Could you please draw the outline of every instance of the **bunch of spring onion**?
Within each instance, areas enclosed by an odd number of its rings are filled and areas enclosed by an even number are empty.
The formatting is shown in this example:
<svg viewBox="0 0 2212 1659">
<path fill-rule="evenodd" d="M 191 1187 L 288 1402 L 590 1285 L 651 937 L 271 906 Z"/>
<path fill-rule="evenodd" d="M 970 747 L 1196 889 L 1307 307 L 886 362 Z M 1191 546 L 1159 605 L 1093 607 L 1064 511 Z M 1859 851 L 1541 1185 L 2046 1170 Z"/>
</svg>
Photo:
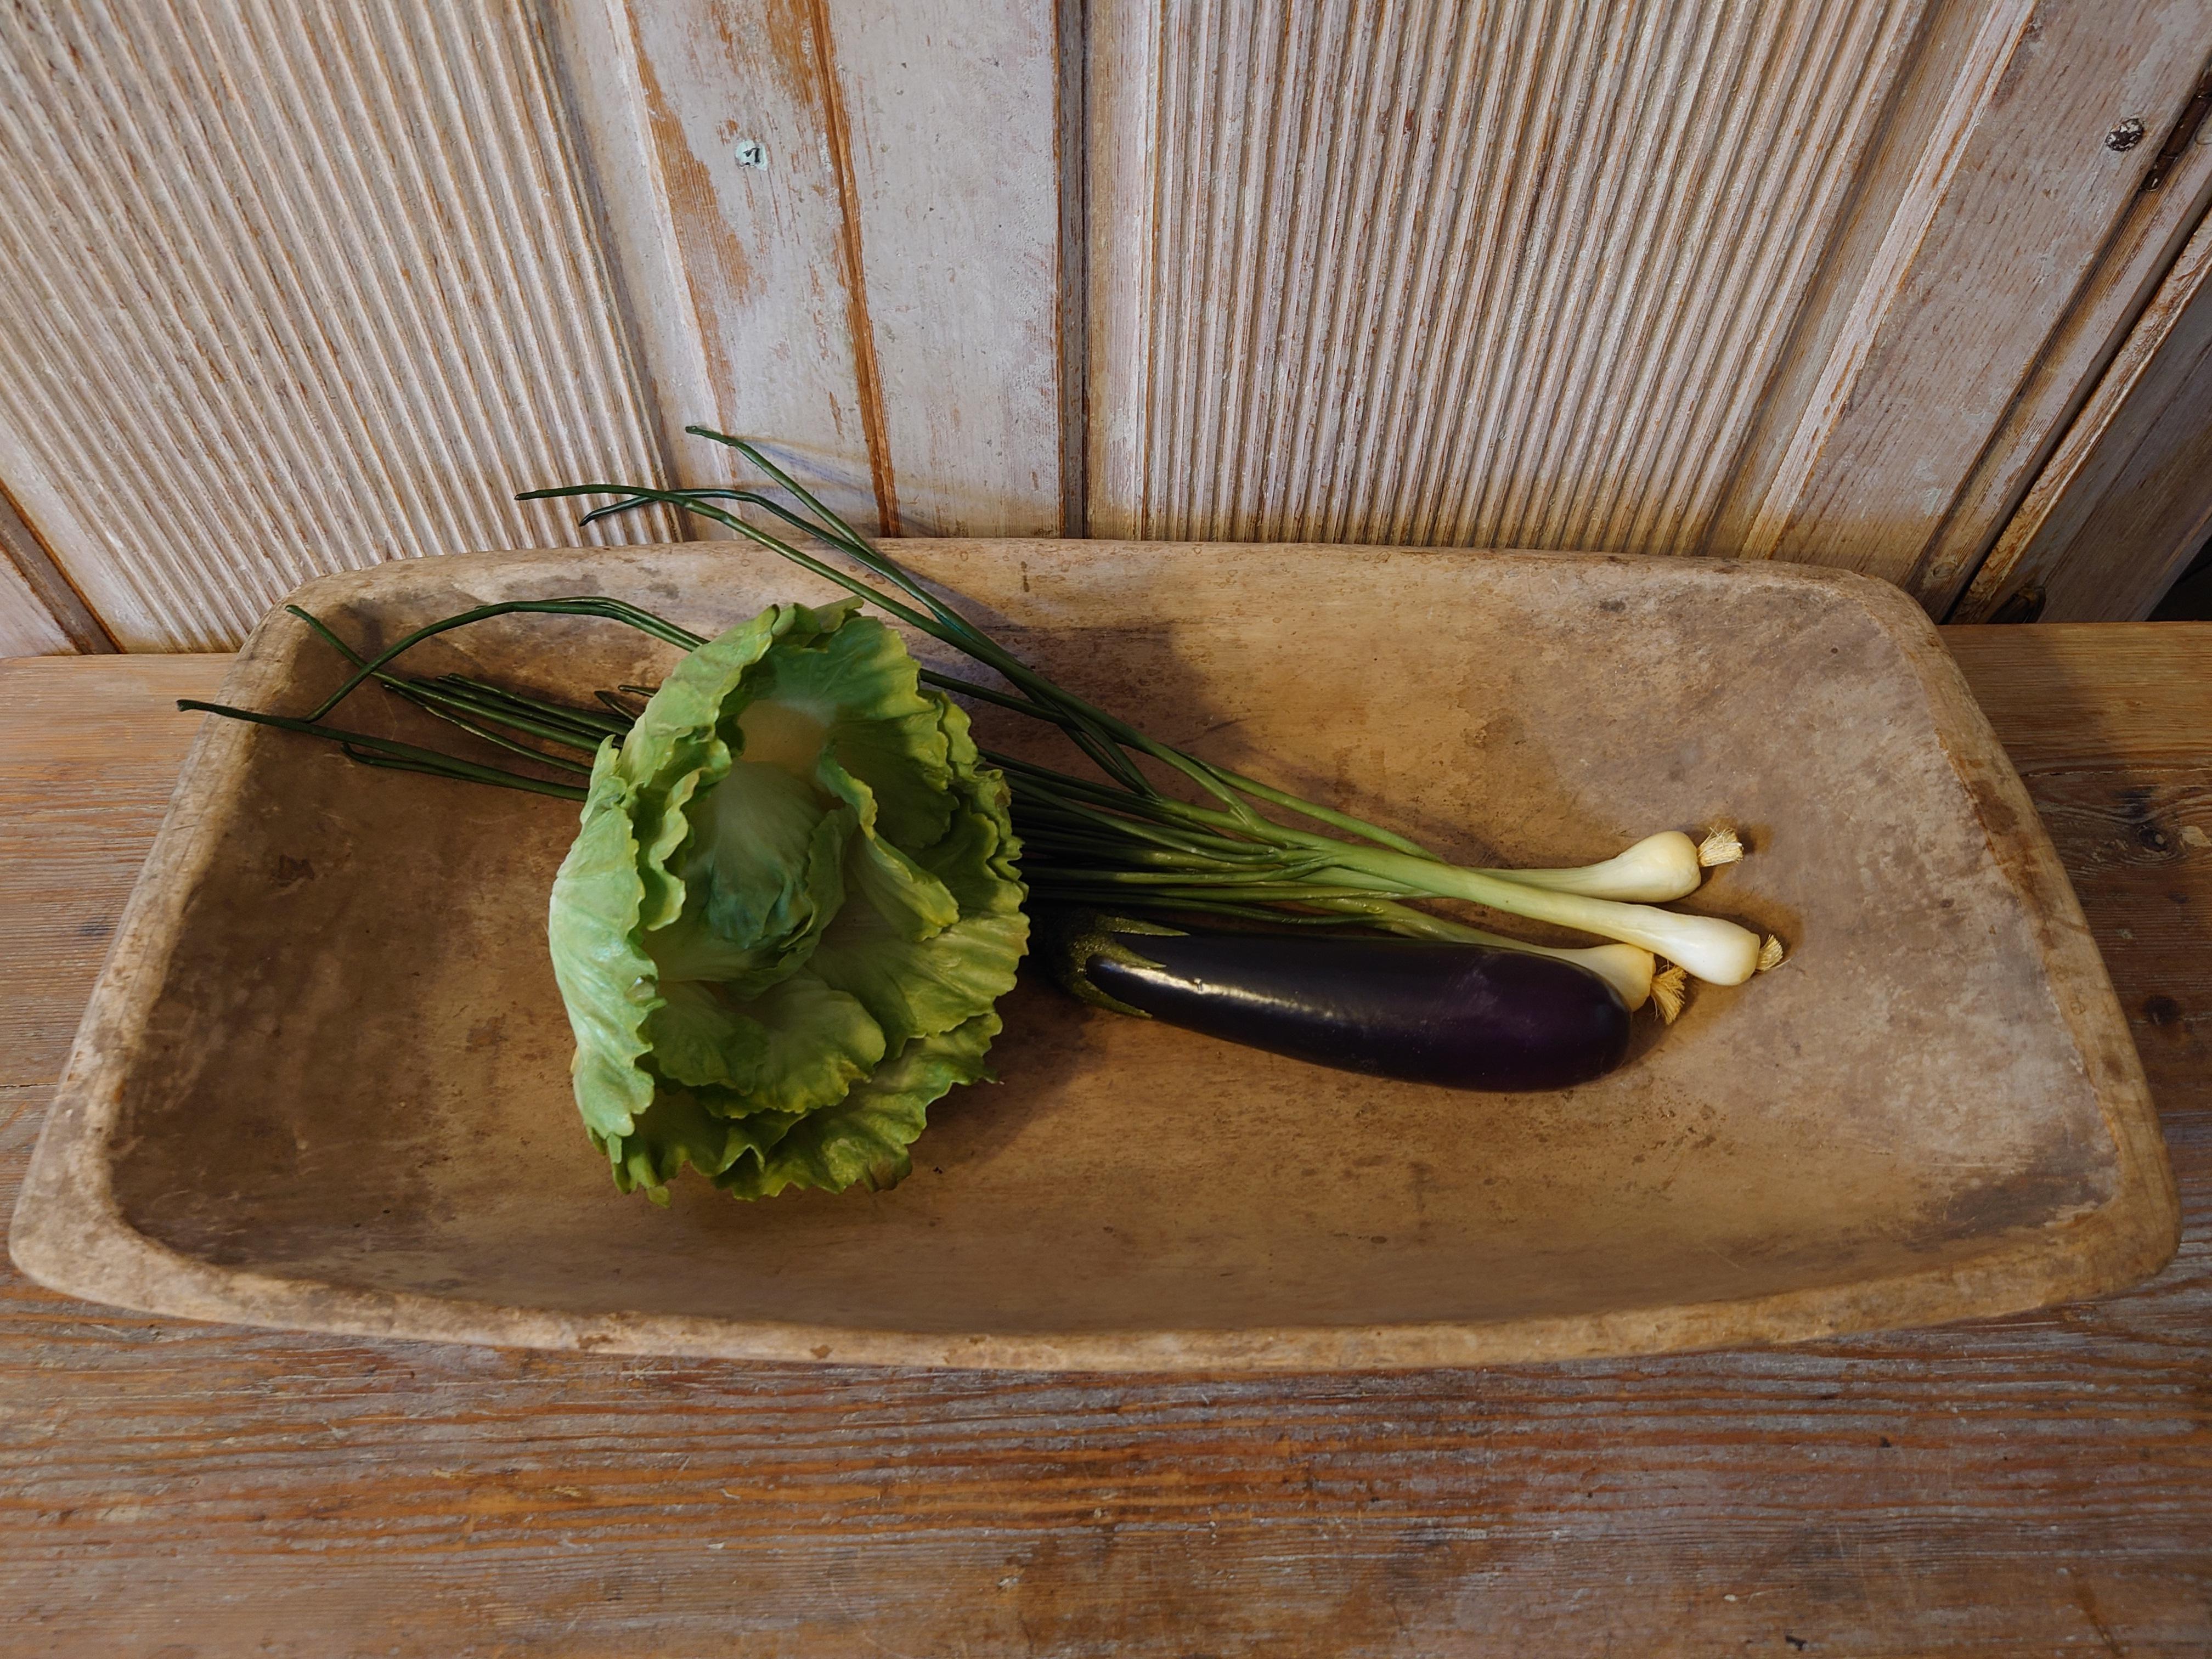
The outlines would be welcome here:
<svg viewBox="0 0 2212 1659">
<path fill-rule="evenodd" d="M 1096 770 L 1080 775 L 985 750 L 1012 784 L 1024 878 L 1036 901 L 1091 908 L 1304 925 L 1346 923 L 1397 936 L 1485 945 L 1573 960 L 1613 982 L 1634 1007 L 1654 994 L 1677 1007 L 1681 976 L 1654 972 L 1660 960 L 1710 984 L 1736 985 L 1779 960 L 1782 946 L 1730 921 L 1655 908 L 1696 891 L 1706 869 L 1741 857 L 1741 843 L 1725 828 L 1696 841 L 1677 830 L 1654 834 L 1602 863 L 1570 869 L 1474 869 L 1452 865 L 1403 836 L 1200 758 L 1151 737 L 1030 667 L 944 601 L 751 444 L 696 425 L 686 430 L 732 447 L 800 506 L 797 511 L 759 489 L 659 489 L 605 482 L 531 491 L 520 500 L 613 495 L 617 499 L 584 515 L 582 523 L 659 503 L 712 520 L 837 586 L 1000 677 L 1003 690 L 924 669 L 924 682 L 1059 727 Z M 1565 952 L 1524 943 L 1411 907 L 1407 900 L 1451 899 L 1620 942 Z M 884 585 L 878 586 L 736 515 L 735 507 L 755 507 L 841 555 Z M 1168 793 L 1138 763 L 1147 758 L 1189 783 L 1195 802 Z"/>
</svg>

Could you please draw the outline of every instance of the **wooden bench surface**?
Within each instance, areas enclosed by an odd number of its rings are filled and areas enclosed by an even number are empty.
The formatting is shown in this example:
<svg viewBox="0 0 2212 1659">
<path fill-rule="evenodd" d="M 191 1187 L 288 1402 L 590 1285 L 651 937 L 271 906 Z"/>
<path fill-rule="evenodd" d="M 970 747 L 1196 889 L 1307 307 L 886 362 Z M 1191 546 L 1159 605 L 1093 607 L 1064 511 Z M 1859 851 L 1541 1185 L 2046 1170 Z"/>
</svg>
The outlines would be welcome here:
<svg viewBox="0 0 2212 1659">
<path fill-rule="evenodd" d="M 1951 629 L 1946 635 L 2043 811 L 2105 953 L 2158 1097 L 2187 1218 L 2179 1258 L 2132 1293 L 1999 1322 L 1778 1351 L 1382 1376 L 1154 1380 L 870 1371 L 354 1342 L 143 1317 L 60 1298 L 0 1272 L 0 1651 L 179 1659 L 245 1654 L 453 1656 L 1492 1654 L 2199 1655 L 2212 1651 L 2212 624 Z M 226 658 L 137 656 L 0 662 L 0 1213 L 12 1200 L 106 945 L 197 723 L 169 700 L 213 691 Z"/>
</svg>

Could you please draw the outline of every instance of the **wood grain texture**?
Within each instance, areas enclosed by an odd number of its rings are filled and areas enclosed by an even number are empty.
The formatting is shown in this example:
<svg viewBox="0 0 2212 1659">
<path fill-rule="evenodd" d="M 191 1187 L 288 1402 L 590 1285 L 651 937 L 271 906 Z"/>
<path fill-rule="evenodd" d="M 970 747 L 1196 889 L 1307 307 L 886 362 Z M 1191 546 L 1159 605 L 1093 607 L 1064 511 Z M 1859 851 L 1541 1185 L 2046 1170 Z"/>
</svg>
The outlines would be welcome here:
<svg viewBox="0 0 2212 1659">
<path fill-rule="evenodd" d="M 1954 61 L 1933 59 L 1944 94 L 1885 221 L 1881 247 L 1855 283 L 1836 289 L 1807 320 L 1803 356 L 1820 368 L 1802 395 L 1784 374 L 1769 416 L 1771 430 L 1790 434 L 1778 454 L 1750 457 L 1722 520 L 1721 548 L 1852 568 L 1896 580 L 1941 608 L 1955 588 L 1957 558 L 1938 543 L 1948 523 L 1971 508 L 1952 530 L 1968 546 L 1986 545 L 2009 504 L 2002 492 L 1970 493 L 1975 470 L 2129 215 L 2149 155 L 2110 149 L 2103 140 L 2124 112 L 2160 133 L 2196 84 L 2212 18 L 2207 0 L 2027 5 L 2016 0 L 1949 9 L 1974 15 L 1974 33 Z M 2045 396 L 2041 441 L 2063 422 L 2066 399 Z"/>
<path fill-rule="evenodd" d="M 1967 623 L 1987 620 L 1993 586 L 2004 586 L 2020 551 L 2061 495 L 2075 493 L 2069 480 L 2079 468 L 2082 428 L 2100 431 L 2113 420 L 2115 403 L 2137 401 L 2129 391 L 2173 325 L 2179 262 L 2212 204 L 2212 142 L 2201 126 L 2196 141 L 2184 146 L 2158 188 L 2139 191 L 2075 302 L 2033 361 L 2027 376 L 1923 557 L 1913 589 L 1934 615 Z M 2145 613 L 2120 603 L 2045 617 L 2069 621 L 2137 620 Z M 2147 583 L 2160 554 L 2130 549 L 2130 576 Z M 2154 144 L 2148 138 L 2134 154 L 2139 161 Z M 1971 601 L 1963 596 L 1970 581 L 1982 591 Z M 2112 552 L 2106 550 L 2101 565 L 2112 568 Z"/>
<path fill-rule="evenodd" d="M 2020 770 L 2063 857 L 2121 994 L 2134 1038 L 2162 1103 L 2212 1079 L 2212 981 L 2203 945 L 2212 921 L 2197 883 L 2212 854 L 2212 676 L 2206 672 L 2204 624 L 1953 627 L 1944 635 Z"/>
<path fill-rule="evenodd" d="M 2189 1213 L 2182 1255 L 2156 1282 L 2124 1297 L 1980 1326 L 1776 1352 L 1381 1378 L 1071 1382 L 367 1346 L 140 1318 L 64 1301 L 0 1273 L 0 1573 L 11 1650 L 30 1655 L 680 1654 L 1596 1654 L 1832 1653 L 1871 1659 L 2081 1652 L 2190 1659 L 2212 1647 L 2212 1070 L 2202 1054 L 2143 1042 Z M 2045 812 L 2127 1005 L 2203 980 L 2212 936 L 2212 854 L 2164 819 L 2165 850 L 2125 852 L 2128 793 L 2157 772 L 2204 778 L 2212 627 L 1954 629 L 1954 651 Z M 220 662 L 14 664 L 0 671 L 0 751 L 42 763 L 0 793 L 0 893 L 45 882 L 49 841 L 15 810 L 88 775 L 90 730 L 112 734 L 95 763 L 125 805 L 92 823 L 103 848 L 54 925 L 119 902 L 189 733 L 158 699 L 216 680 Z M 0 963 L 9 998 L 32 981 L 82 1000 L 95 964 L 67 939 L 32 937 Z M 21 1084 L 0 1095 L 0 1189 L 19 1178 L 43 1091 Z M 58 1067 L 65 1031 L 25 1044 L 22 1070 Z M 36 722 L 8 719 L 31 680 L 50 698 Z"/>
<path fill-rule="evenodd" d="M 1844 234 L 1798 331 L 1796 349 L 1779 366 L 1771 393 L 1772 414 L 1750 447 L 1719 529 L 1723 546 L 1755 556 L 1773 557 L 1810 478 L 1825 435 L 1844 412 L 1866 370 L 1881 329 L 1905 295 L 1906 276 L 1966 162 L 1969 141 L 2033 19 L 2033 0 L 1935 7 L 1889 122 L 1887 136 L 1861 185 L 1866 204 Z"/>
<path fill-rule="evenodd" d="M 1942 635 L 2019 769 L 2031 777 L 2051 769 L 2102 764 L 2120 768 L 2153 760 L 2183 769 L 2212 768 L 2212 678 L 2204 674 L 2204 624 L 2095 626 L 2037 625 L 2021 633 L 1981 626 L 1948 629 Z"/>
<path fill-rule="evenodd" d="M 13 561 L 4 556 L 4 549 L 0 549 L 0 658 L 50 654 L 73 654 L 77 646 Z"/>
<path fill-rule="evenodd" d="M 599 88 L 586 118 L 620 247 L 631 258 L 657 250 L 629 279 L 642 300 L 667 430 L 695 422 L 749 435 L 772 436 L 836 510 L 866 526 L 880 526 L 882 501 L 867 434 L 881 419 L 864 408 L 853 330 L 856 313 L 850 294 L 841 180 L 827 138 L 823 47 L 808 0 L 779 0 L 758 15 L 716 0 L 698 6 L 574 2 L 575 55 L 592 68 L 583 84 Z M 704 440 L 674 438 L 678 476 L 687 483 L 721 483 L 732 474 L 730 453 Z M 759 144 L 764 165 L 741 165 L 740 145 Z"/>
<path fill-rule="evenodd" d="M 496 3 L 410 9 L 363 0 L 169 0 L 143 5 L 83 3 L 10 9 L 0 27 L 0 480 L 107 629 L 128 648 L 169 650 L 234 644 L 272 600 L 313 574 L 390 557 L 669 533 L 649 520 L 575 536 L 566 509 L 510 502 L 514 489 L 608 471 L 650 478 L 663 467 L 585 201 L 534 11 Z"/>
<path fill-rule="evenodd" d="M 185 749 L 204 717 L 176 711 L 176 698 L 214 696 L 227 657 L 138 653 L 100 659 L 108 672 L 94 680 L 70 672 L 83 659 L 0 661 L 0 702 L 6 705 L 4 738 L 0 738 L 0 792 L 9 819 L 41 848 L 34 867 L 16 861 L 0 878 L 0 1088 L 49 1084 L 83 1012 L 78 981 L 98 970 L 120 914 L 120 898 L 135 880 L 145 851 L 124 827 L 152 826 L 166 809 Z M 168 769 L 131 759 L 143 750 L 169 762 Z"/>
<path fill-rule="evenodd" d="M 2014 593 L 2033 586 L 2045 595 L 2041 617 L 2052 622 L 2146 618 L 2203 545 L 2212 520 L 2212 217 L 2207 217 L 2181 252 L 2081 412 L 1975 576 L 1957 611 L 1962 621 L 1984 621 Z M 2212 147 L 2195 147 L 2212 161 Z"/>
<path fill-rule="evenodd" d="M 1505 0 L 1470 9 L 1407 0 L 1182 8 L 1111 0 L 1093 9 L 1091 57 L 1091 524 L 1095 533 L 1721 552 L 1842 565 L 1899 581 L 1941 615 L 1991 544 L 2212 191 L 2212 169 L 2190 156 L 2155 198 L 2134 199 L 2153 149 L 2124 155 L 2102 142 L 2124 110 L 2160 134 L 2196 81 L 2212 15 L 2208 0 L 2034 4 L 2033 0 L 1583 8 L 1563 0 Z"/>
<path fill-rule="evenodd" d="M 1107 362 L 1094 364 L 1093 532 L 1178 538 L 1346 540 L 1674 551 L 1698 547 L 1876 126 L 1919 9 L 1901 0 L 1819 4 L 1584 7 L 1540 0 L 1463 9 L 1413 0 L 1340 0 L 1312 8 L 1257 0 L 1194 9 L 1113 0 L 1092 15 L 1092 313 Z"/>
<path fill-rule="evenodd" d="M 835 37 L 842 100 L 850 130 L 854 188 L 887 442 L 896 464 L 900 531 L 908 536 L 1019 536 L 1058 534 L 1060 521 L 1060 194 L 1056 18 L 1044 0 L 823 0 Z"/>
<path fill-rule="evenodd" d="M 114 651 L 115 644 L 59 569 L 51 552 L 30 529 L 4 489 L 0 489 L 0 656 Z"/>
<path fill-rule="evenodd" d="M 856 522 L 884 533 L 1027 534 L 1056 530 L 1060 513 L 1055 30 L 1050 9 L 1010 1 L 888 6 L 877 0 L 775 0 L 763 9 L 712 0 L 558 0 L 564 56 L 603 191 L 611 240 L 640 317 L 661 422 L 686 483 L 722 483 L 732 474 L 729 452 L 680 433 L 691 422 L 768 440 L 824 483 L 823 497 Z M 761 165 L 740 160 L 748 143 L 762 146 Z"/>
</svg>

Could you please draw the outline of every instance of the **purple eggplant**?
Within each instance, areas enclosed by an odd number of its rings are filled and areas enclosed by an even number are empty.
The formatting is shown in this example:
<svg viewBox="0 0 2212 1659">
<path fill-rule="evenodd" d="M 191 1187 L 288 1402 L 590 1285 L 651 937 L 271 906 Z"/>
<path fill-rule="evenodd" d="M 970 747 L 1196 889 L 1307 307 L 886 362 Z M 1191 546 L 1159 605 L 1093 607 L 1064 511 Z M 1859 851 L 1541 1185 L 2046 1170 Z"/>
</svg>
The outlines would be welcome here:
<svg viewBox="0 0 2212 1659">
<path fill-rule="evenodd" d="M 1041 928 L 1039 959 L 1061 984 L 1085 1000 L 1255 1048 L 1340 1069 L 1471 1091 L 1533 1091 L 1567 1087 L 1600 1077 L 1622 1062 L 1630 1042 L 1630 1012 L 1618 992 L 1598 975 L 1568 961 L 1478 945 L 1306 932 L 1178 932 L 1090 913 L 1068 913 Z"/>
</svg>

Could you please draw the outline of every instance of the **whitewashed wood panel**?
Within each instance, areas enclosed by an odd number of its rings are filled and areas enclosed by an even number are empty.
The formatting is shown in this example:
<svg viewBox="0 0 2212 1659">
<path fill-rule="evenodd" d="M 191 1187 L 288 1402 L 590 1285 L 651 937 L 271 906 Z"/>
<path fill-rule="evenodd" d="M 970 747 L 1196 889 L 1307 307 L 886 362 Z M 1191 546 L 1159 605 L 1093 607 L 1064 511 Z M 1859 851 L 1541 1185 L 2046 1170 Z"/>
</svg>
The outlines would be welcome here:
<svg viewBox="0 0 2212 1659">
<path fill-rule="evenodd" d="M 680 433 L 694 419 L 769 440 L 857 520 L 894 533 L 1048 533 L 1087 487 L 1096 532 L 1743 552 L 1849 565 L 1900 580 L 1939 611 L 1970 577 L 2186 228 L 2180 203 L 2128 205 L 2142 163 L 2100 143 L 2123 111 L 2160 133 L 2212 39 L 2212 0 L 74 0 L 0 16 L 0 482 L 22 506 L 58 592 L 97 615 L 54 618 L 64 635 L 161 648 L 228 644 L 283 589 L 327 568 L 459 548 L 576 539 L 568 509 L 513 506 L 515 487 L 601 474 L 704 483 L 733 471 L 727 453 Z M 592 531 L 586 540 L 682 534 L 658 515 Z M 1087 229 L 1088 276 L 1063 264 L 1063 222 Z M 1069 434 L 1088 426 L 1088 480 L 1063 467 Z M 1089 203 L 1061 200 L 1067 144 Z"/>
<path fill-rule="evenodd" d="M 1061 530 L 1060 177 L 1055 9 L 1047 0 L 823 0 L 848 120 L 860 246 L 901 532 L 911 536 L 1057 535 Z"/>
<path fill-rule="evenodd" d="M 1979 571 L 1960 608 L 1960 621 L 1987 621 L 2014 594 L 2033 591 L 2040 619 L 2054 621 L 2138 620 L 2147 617 L 2212 532 L 2212 219 L 2205 219 L 2182 251 L 2081 413 Z"/>
<path fill-rule="evenodd" d="M 70 579 L 126 648 L 184 650 L 228 647 L 283 592 L 319 572 L 398 556 L 575 540 L 566 510 L 512 504 L 514 489 L 608 471 L 650 478 L 664 470 L 533 10 L 489 0 L 416 7 L 370 0 L 81 0 L 0 16 L 0 477 Z M 665 538 L 666 526 L 644 520 L 593 532 L 586 540 Z"/>
<path fill-rule="evenodd" d="M 0 658 L 55 654 L 75 654 L 78 648 L 10 560 L 0 556 Z"/>
<path fill-rule="evenodd" d="M 1054 10 L 1038 0 L 945 0 L 891 5 L 882 0 L 560 0 L 562 30 L 613 240 L 643 324 L 653 381 L 678 473 L 688 484 L 726 480 L 737 470 L 727 451 L 680 433 L 692 421 L 769 441 L 857 524 L 893 534 L 1050 534 L 1059 527 L 1058 212 Z"/>
<path fill-rule="evenodd" d="M 2083 479 L 2146 434 L 2115 432 L 2125 407 L 2141 415 L 2144 404 L 2134 388 L 2172 338 L 2183 295 L 2203 257 L 2201 242 L 2185 254 L 2185 246 L 2212 208 L 2212 122 L 2190 134 L 2178 127 L 2157 187 L 2137 192 L 2079 298 L 2033 362 L 2027 378 L 1921 561 L 1914 590 L 1934 613 L 1963 623 L 1986 621 L 2014 586 L 2014 565 Z M 2136 620 L 2161 595 L 2171 553 L 2161 530 L 2080 549 L 2084 581 L 2068 580 L 2076 600 L 2087 604 L 2067 620 Z M 2135 153 L 2158 165 L 2166 147 L 2154 130 Z M 2057 568 L 2039 555 L 2038 586 Z M 2203 487 L 2212 496 L 2212 467 Z M 2212 88 L 2212 64 L 2202 82 Z"/>
<path fill-rule="evenodd" d="M 1854 568 L 1900 582 L 1940 614 L 1974 572 L 2187 229 L 2198 179 L 2177 173 L 2166 202 L 2134 206 L 2139 184 L 2212 43 L 2212 0 L 1097 0 L 1091 63 L 1091 525 L 1105 533 L 1564 547 L 1777 556 Z M 2128 117 L 2150 137 L 2137 152 L 2105 143 Z"/>
<path fill-rule="evenodd" d="M 33 532 L 3 487 L 0 487 L 0 656 L 113 653 L 117 644 L 56 564 L 50 550 Z"/>
<path fill-rule="evenodd" d="M 882 527 L 884 503 L 895 505 L 896 474 L 881 442 L 881 391 L 868 351 L 865 297 L 852 291 L 856 254 L 830 136 L 834 77 L 811 0 L 774 0 L 757 7 L 726 0 L 566 0 L 580 100 L 628 284 L 638 295 L 663 424 L 683 483 L 726 482 L 741 465 L 726 448 L 680 433 L 691 422 L 773 442 L 834 507 L 867 529 Z"/>
<path fill-rule="evenodd" d="M 1914 35 L 1916 0 L 1758 0 L 1580 4 L 1579 0 L 1226 0 L 1202 6 L 1103 0 L 1093 15 L 1093 325 L 1105 349 L 1093 360 L 1093 528 L 1109 533 L 1690 551 L 1701 546 Z"/>
<path fill-rule="evenodd" d="M 1804 331 L 1795 368 L 1811 394 L 1784 387 L 1775 398 L 1763 453 L 1747 461 L 1715 539 L 1723 550 L 1855 568 L 1899 582 L 1940 611 L 2000 527 L 2017 489 L 1978 487 L 1976 468 L 1998 447 L 2016 468 L 2057 437 L 2072 397 L 2034 392 L 2037 365 L 2064 355 L 2067 319 L 2095 297 L 2158 142 L 2187 100 L 2212 40 L 2212 0 L 1988 0 L 1941 7 L 1920 93 L 1936 108 L 1932 120 L 1904 119 L 1890 152 L 1902 189 L 1873 179 L 1860 228 L 1881 243 L 1856 283 L 1835 288 Z M 2129 117 L 2139 119 L 2150 142 L 2132 150 L 2108 147 L 2106 135 Z M 2074 392 L 2094 375 L 2094 351 L 2074 369 Z M 2005 424 L 2017 410 L 2031 418 L 2008 435 Z M 1944 34 L 1966 43 L 1947 59 Z"/>
</svg>

